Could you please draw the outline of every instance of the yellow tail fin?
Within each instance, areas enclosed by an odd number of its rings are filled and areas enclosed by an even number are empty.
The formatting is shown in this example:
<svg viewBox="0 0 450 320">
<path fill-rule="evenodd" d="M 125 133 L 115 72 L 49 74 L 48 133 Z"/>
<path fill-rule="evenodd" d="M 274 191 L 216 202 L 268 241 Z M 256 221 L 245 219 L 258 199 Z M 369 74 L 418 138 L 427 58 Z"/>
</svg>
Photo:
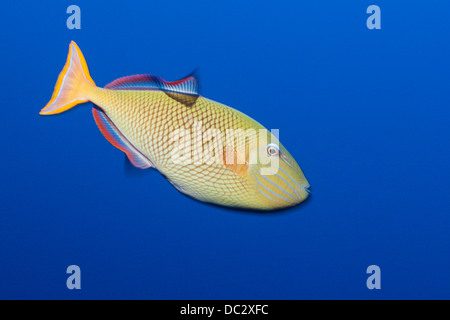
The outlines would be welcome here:
<svg viewBox="0 0 450 320">
<path fill-rule="evenodd" d="M 75 106 L 75 105 L 89 101 L 89 92 L 96 86 L 90 75 L 86 62 L 82 53 L 76 43 L 71 41 L 69 51 L 66 63 L 57 80 L 51 100 L 47 104 L 40 112 L 41 115 L 49 115 L 63 112 Z"/>
</svg>

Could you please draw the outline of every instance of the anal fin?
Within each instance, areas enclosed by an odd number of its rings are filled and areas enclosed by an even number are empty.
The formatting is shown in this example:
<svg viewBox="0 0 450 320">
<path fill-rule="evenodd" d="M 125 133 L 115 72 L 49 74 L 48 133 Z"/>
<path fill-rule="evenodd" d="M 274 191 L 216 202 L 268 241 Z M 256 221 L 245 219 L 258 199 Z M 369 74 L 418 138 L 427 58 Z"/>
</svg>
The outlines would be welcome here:
<svg viewBox="0 0 450 320">
<path fill-rule="evenodd" d="M 135 147 L 122 133 L 117 127 L 114 123 L 103 111 L 99 109 L 94 107 L 92 110 L 95 121 L 100 130 L 105 137 L 111 144 L 125 153 L 132 164 L 136 167 L 142 169 L 146 169 L 151 167 L 155 167 L 152 162 Z"/>
</svg>

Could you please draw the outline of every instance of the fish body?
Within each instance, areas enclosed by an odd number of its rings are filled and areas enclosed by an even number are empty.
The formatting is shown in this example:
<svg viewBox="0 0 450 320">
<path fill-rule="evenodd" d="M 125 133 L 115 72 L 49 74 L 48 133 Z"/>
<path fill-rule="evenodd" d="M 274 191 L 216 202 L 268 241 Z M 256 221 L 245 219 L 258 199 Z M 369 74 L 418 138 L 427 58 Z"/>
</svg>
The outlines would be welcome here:
<svg viewBox="0 0 450 320">
<path fill-rule="evenodd" d="M 239 111 L 199 95 L 197 83 L 193 77 L 174 82 L 167 82 L 155 76 L 147 75 L 138 75 L 117 79 L 104 88 L 97 87 L 91 77 L 82 53 L 76 44 L 71 42 L 66 64 L 58 79 L 52 98 L 40 113 L 44 115 L 60 113 L 80 103 L 91 101 L 95 105 L 93 112 L 95 121 L 106 138 L 116 147 L 125 152 L 132 163 L 141 169 L 154 168 L 159 171 L 181 192 L 202 201 L 227 206 L 263 210 L 271 210 L 296 205 L 308 197 L 309 184 L 295 160 L 277 140 L 274 144 L 273 135 L 257 122 Z M 231 133 L 233 138 L 227 140 Z"/>
</svg>

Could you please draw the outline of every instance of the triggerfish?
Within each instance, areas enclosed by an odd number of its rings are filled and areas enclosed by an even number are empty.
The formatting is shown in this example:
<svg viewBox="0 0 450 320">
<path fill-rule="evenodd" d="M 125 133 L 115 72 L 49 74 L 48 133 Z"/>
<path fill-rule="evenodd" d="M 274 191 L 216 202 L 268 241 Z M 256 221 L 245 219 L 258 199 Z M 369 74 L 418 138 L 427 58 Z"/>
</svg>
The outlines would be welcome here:
<svg viewBox="0 0 450 320">
<path fill-rule="evenodd" d="M 267 130 L 259 123 L 237 110 L 199 95 L 198 83 L 193 75 L 171 83 L 153 75 L 136 75 L 119 78 L 102 88 L 96 86 L 90 75 L 84 56 L 73 40 L 70 45 L 66 63 L 57 80 L 50 102 L 40 111 L 41 116 L 61 113 L 81 103 L 91 102 L 95 105 L 92 110 L 95 121 L 105 138 L 114 146 L 124 152 L 131 163 L 140 169 L 155 168 L 179 191 L 201 201 L 225 206 L 261 210 L 273 210 L 293 206 L 305 200 L 309 194 L 309 184 L 298 164 L 278 140 L 278 134 Z"/>
</svg>

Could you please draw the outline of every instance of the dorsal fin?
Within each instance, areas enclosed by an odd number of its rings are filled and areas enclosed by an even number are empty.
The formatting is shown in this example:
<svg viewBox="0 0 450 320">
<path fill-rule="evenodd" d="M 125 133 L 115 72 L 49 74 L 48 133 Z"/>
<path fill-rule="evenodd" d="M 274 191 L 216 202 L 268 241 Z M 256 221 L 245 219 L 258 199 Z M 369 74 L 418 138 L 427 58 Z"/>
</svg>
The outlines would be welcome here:
<svg viewBox="0 0 450 320">
<path fill-rule="evenodd" d="M 188 106 L 193 106 L 199 95 L 198 84 L 196 80 L 192 75 L 180 80 L 172 82 L 168 82 L 158 76 L 150 75 L 134 75 L 117 79 L 105 86 L 106 89 L 119 90 L 156 90 L 165 92 L 171 98 Z"/>
<path fill-rule="evenodd" d="M 139 151 L 134 146 L 120 131 L 111 119 L 102 111 L 96 108 L 92 108 L 94 119 L 100 130 L 107 140 L 114 146 L 124 152 L 125 152 L 128 158 L 133 165 L 141 169 L 146 169 L 154 166 L 150 160 Z"/>
</svg>

